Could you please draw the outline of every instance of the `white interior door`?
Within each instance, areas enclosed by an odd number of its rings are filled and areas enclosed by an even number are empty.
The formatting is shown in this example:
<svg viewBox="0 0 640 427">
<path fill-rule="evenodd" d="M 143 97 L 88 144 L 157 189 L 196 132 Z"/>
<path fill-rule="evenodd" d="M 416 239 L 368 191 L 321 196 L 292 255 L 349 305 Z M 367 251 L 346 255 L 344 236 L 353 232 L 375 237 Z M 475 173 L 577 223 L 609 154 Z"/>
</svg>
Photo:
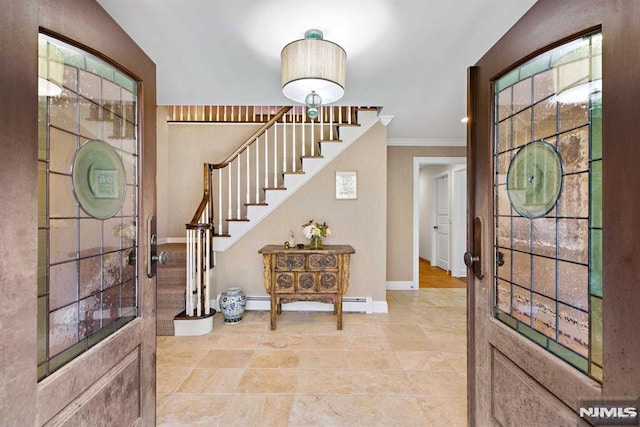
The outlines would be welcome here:
<svg viewBox="0 0 640 427">
<path fill-rule="evenodd" d="M 436 178 L 436 223 L 435 227 L 436 233 L 436 266 L 449 271 L 449 262 L 450 242 L 449 238 L 450 230 L 450 218 L 449 195 L 449 179 L 447 174 Z"/>
</svg>

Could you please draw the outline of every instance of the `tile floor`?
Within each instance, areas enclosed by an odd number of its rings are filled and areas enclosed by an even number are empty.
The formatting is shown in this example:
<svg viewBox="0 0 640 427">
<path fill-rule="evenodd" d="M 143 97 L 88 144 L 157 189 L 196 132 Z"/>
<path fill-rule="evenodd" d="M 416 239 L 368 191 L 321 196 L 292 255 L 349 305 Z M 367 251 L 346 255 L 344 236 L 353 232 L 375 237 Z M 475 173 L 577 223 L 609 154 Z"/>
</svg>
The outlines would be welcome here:
<svg viewBox="0 0 640 427">
<path fill-rule="evenodd" d="M 247 311 L 241 324 L 224 325 L 220 314 L 216 314 L 213 333 L 196 337 L 158 337 L 157 360 L 157 426 L 466 426 L 466 289 L 421 289 L 417 291 L 387 291 L 389 314 L 344 313 L 344 330 L 337 331 L 333 313 L 284 311 L 278 318 L 277 331 L 269 330 L 269 312 Z"/>
</svg>

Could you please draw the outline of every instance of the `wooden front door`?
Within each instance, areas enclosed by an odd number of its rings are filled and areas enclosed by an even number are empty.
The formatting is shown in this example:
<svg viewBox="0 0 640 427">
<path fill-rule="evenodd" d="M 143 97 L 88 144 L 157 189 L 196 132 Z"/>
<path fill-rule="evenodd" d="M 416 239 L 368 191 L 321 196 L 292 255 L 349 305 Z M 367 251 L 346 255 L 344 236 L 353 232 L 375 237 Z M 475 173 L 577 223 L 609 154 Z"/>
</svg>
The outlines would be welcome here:
<svg viewBox="0 0 640 427">
<path fill-rule="evenodd" d="M 607 420 L 620 424 L 634 420 L 640 388 L 640 341 L 638 337 L 640 318 L 635 314 L 640 300 L 638 256 L 640 245 L 635 218 L 640 207 L 640 193 L 633 188 L 640 178 L 640 153 L 636 143 L 640 130 L 637 75 L 640 70 L 640 51 L 632 46 L 640 35 L 640 4 L 626 1 L 571 1 L 541 0 L 469 71 L 469 255 L 469 413 L 470 425 L 572 426 Z"/>
<path fill-rule="evenodd" d="M 83 0 L 47 1 L 8 1 L 8 13 L 0 17 L 4 55 L 2 87 L 3 101 L 0 153 L 3 246 L 0 282 L 3 296 L 0 317 L 2 332 L 0 379 L 0 426 L 52 425 L 85 426 L 155 425 L 155 279 L 148 277 L 149 221 L 155 214 L 155 66 L 96 2 Z"/>
</svg>

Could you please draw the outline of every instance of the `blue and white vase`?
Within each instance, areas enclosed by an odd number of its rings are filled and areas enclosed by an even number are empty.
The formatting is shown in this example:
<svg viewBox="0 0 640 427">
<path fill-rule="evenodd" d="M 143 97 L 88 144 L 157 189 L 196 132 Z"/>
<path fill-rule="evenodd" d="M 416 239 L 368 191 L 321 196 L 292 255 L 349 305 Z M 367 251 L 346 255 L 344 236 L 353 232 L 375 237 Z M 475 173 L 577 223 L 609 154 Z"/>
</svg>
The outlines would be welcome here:
<svg viewBox="0 0 640 427">
<path fill-rule="evenodd" d="M 228 324 L 234 324 L 242 321 L 242 316 L 244 312 L 246 304 L 246 296 L 240 288 L 232 287 L 221 293 L 219 299 L 219 306 L 224 318 L 224 322 Z"/>
</svg>

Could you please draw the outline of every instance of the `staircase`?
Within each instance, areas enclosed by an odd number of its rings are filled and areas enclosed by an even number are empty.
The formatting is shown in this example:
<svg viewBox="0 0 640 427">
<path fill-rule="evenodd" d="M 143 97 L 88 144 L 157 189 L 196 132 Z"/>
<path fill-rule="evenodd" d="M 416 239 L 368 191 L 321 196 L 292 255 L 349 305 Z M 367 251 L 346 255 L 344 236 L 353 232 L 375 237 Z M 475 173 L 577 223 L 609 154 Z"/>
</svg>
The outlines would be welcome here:
<svg viewBox="0 0 640 427">
<path fill-rule="evenodd" d="M 158 250 L 167 252 L 168 256 L 167 264 L 157 266 L 157 282 L 156 286 L 157 292 L 157 312 L 156 335 L 160 336 L 165 335 L 174 336 L 174 325 L 173 321 L 176 315 L 185 310 L 185 292 L 186 270 L 186 246 L 182 243 L 168 243 L 159 245 Z"/>
<path fill-rule="evenodd" d="M 213 252 L 224 252 L 240 239 L 370 128 L 378 120 L 378 109 L 374 107 L 323 107 L 318 118 L 311 120 L 307 116 L 305 107 L 282 107 L 272 116 L 257 115 L 255 107 L 236 110 L 191 107 L 174 109 L 172 122 L 226 122 L 240 119 L 263 124 L 258 130 L 223 161 L 217 164 L 204 164 L 204 189 L 201 201 L 187 229 L 186 245 L 180 244 L 164 245 L 171 261 L 158 272 L 158 335 L 174 335 L 173 318 L 183 310 L 190 319 L 210 314 L 209 300 L 211 300 L 208 270 L 213 267 Z"/>
</svg>

